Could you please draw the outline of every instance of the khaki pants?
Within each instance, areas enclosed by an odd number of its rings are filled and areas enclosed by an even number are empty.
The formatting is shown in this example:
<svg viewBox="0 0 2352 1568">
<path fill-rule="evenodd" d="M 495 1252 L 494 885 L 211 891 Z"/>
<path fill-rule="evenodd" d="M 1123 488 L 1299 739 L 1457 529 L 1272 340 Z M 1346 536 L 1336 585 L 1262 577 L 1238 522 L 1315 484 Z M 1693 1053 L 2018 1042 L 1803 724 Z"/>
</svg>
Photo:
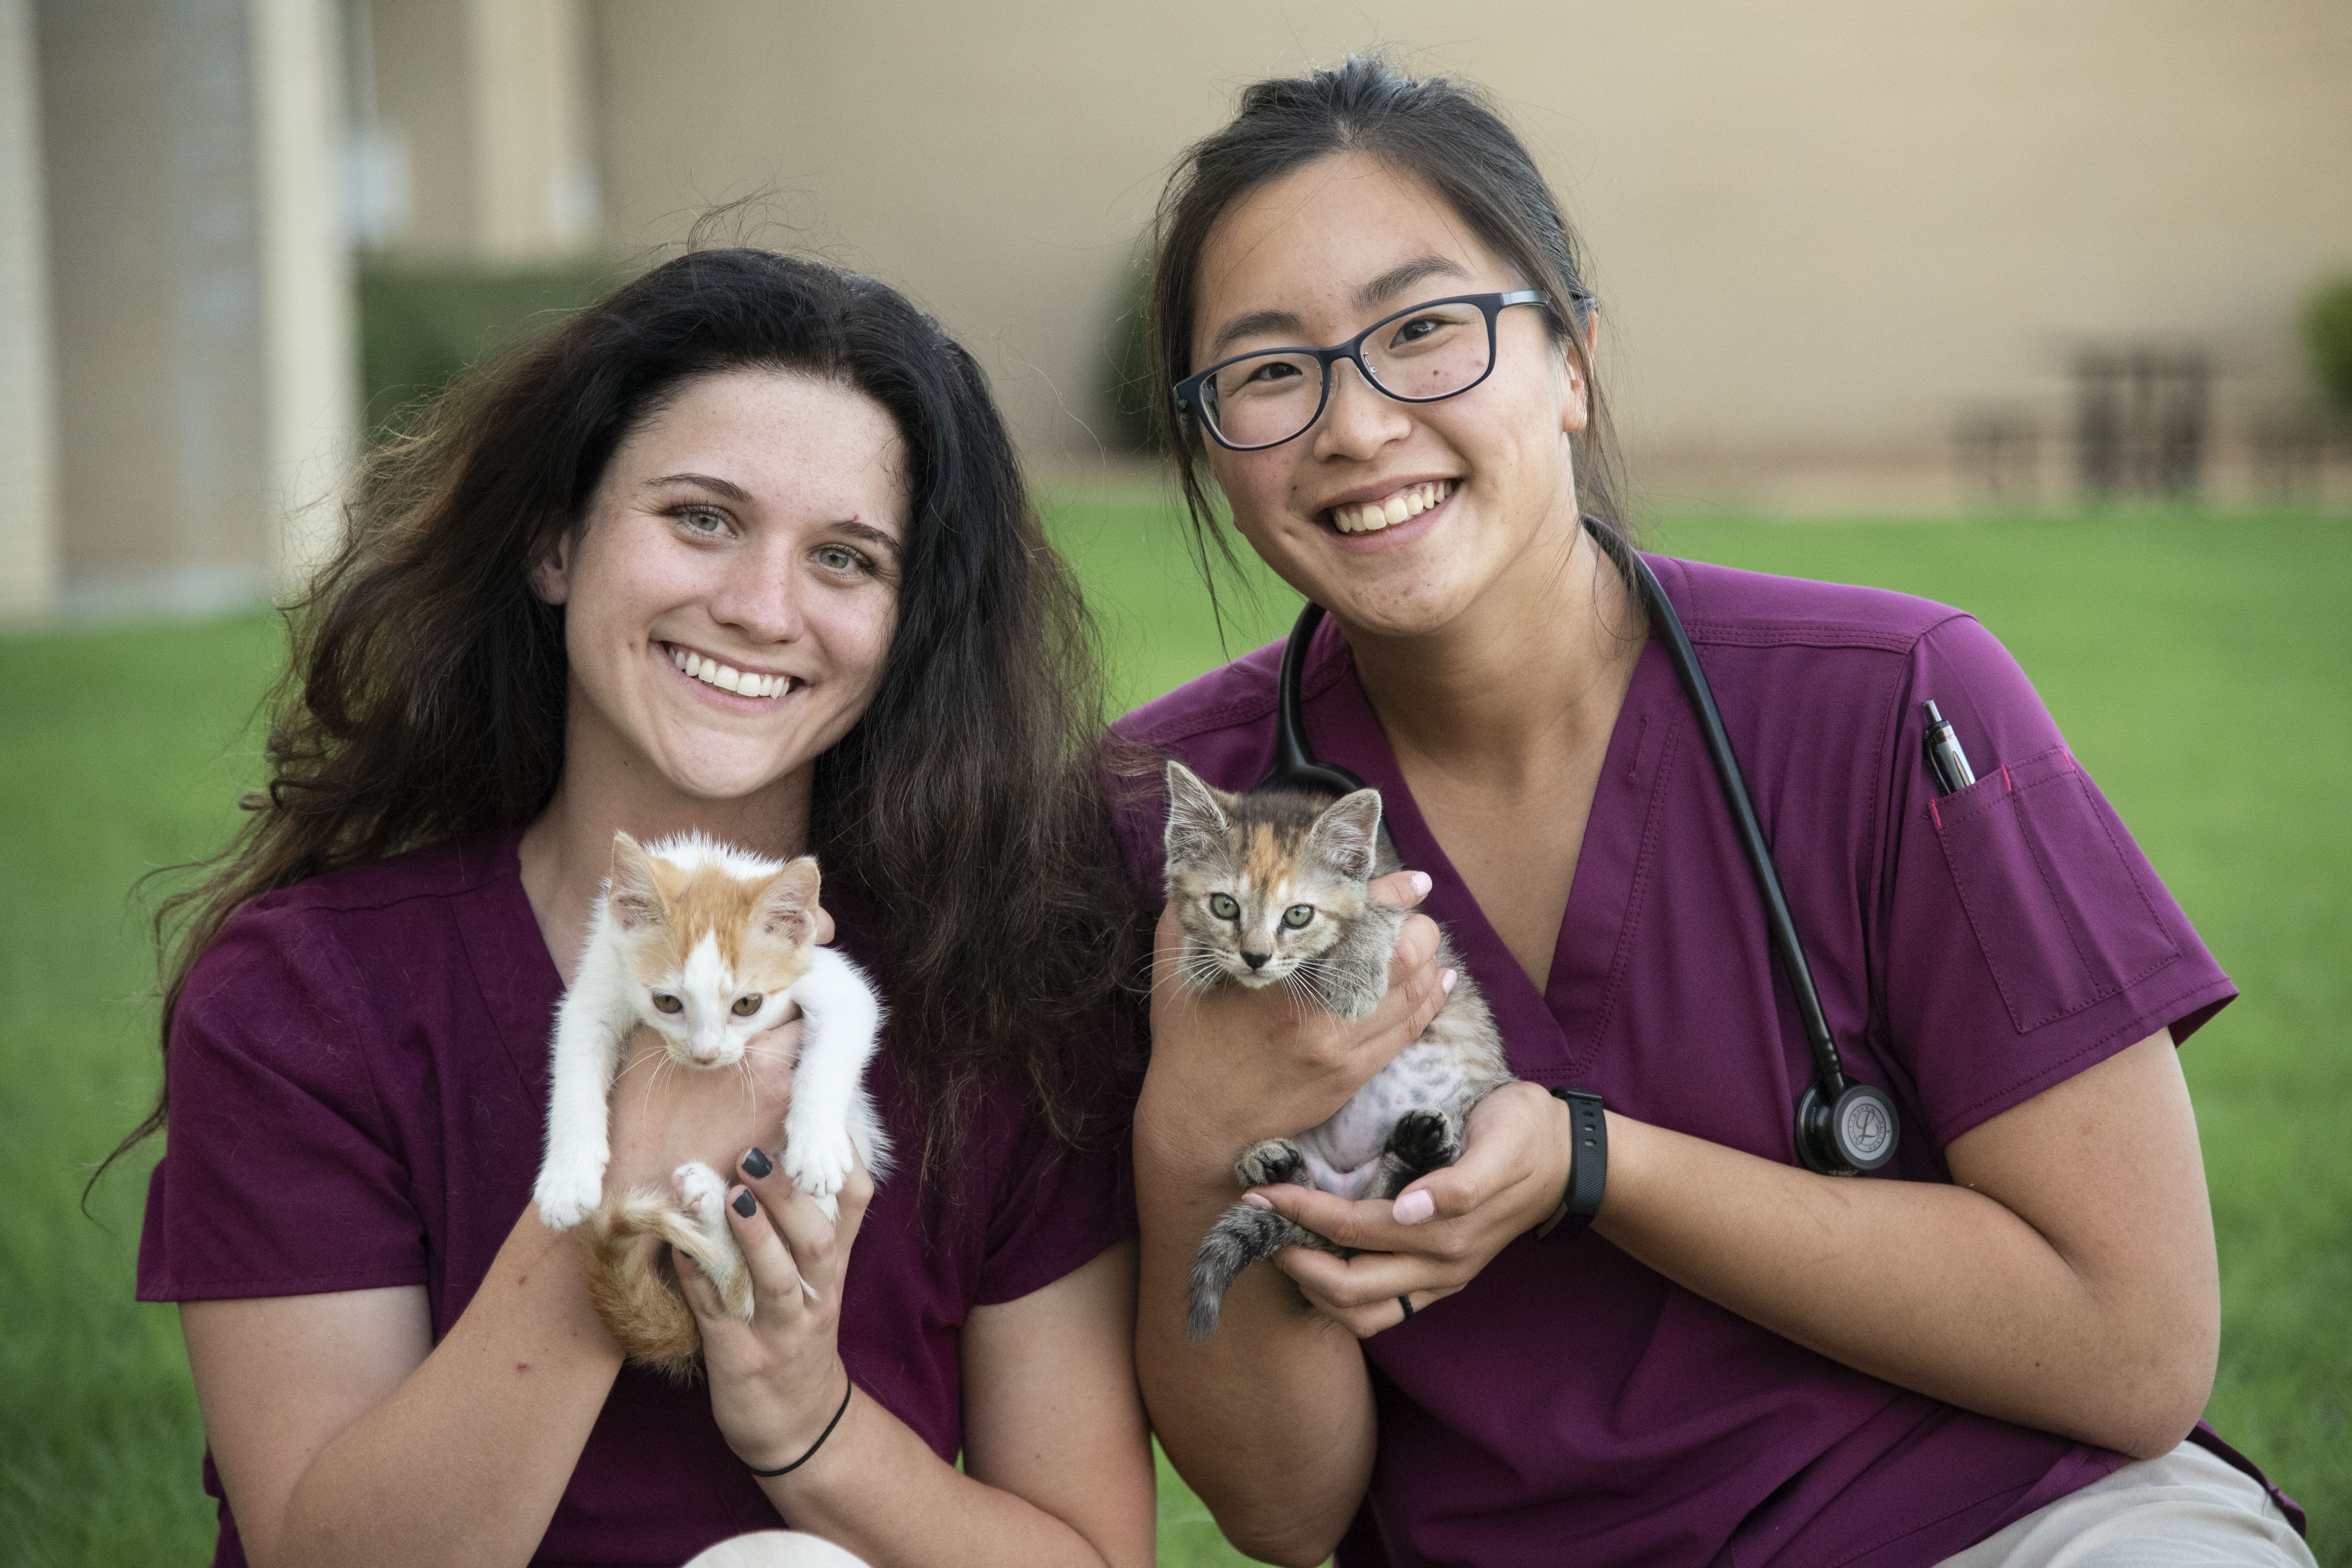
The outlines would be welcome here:
<svg viewBox="0 0 2352 1568">
<path fill-rule="evenodd" d="M 2187 1441 L 2168 1455 L 2130 1464 L 1999 1531 L 1985 1541 L 1945 1561 L 1941 1568 L 2201 1568 L 2205 1565 L 2254 1564 L 2261 1568 L 2315 1568 L 2310 1550 L 2259 1484 L 2210 1451 Z"/>
</svg>

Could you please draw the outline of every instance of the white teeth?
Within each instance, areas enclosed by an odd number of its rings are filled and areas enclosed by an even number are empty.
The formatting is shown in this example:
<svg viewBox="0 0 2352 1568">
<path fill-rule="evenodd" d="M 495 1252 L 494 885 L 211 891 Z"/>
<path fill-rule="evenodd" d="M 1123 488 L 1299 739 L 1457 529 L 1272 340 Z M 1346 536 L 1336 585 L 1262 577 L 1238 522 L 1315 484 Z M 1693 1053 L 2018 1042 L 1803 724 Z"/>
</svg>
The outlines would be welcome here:
<svg viewBox="0 0 2352 1568">
<path fill-rule="evenodd" d="M 1401 523 L 1436 506 L 1450 495 L 1454 482 L 1445 479 L 1408 487 L 1381 500 L 1333 508 L 1332 516 L 1334 526 L 1345 534 L 1374 531 Z"/>
<path fill-rule="evenodd" d="M 672 662 L 686 674 L 703 682 L 744 696 L 766 698 L 785 694 L 791 684 L 791 678 L 783 675 L 765 675 L 740 671 L 693 652 L 670 646 L 667 650 Z"/>
</svg>

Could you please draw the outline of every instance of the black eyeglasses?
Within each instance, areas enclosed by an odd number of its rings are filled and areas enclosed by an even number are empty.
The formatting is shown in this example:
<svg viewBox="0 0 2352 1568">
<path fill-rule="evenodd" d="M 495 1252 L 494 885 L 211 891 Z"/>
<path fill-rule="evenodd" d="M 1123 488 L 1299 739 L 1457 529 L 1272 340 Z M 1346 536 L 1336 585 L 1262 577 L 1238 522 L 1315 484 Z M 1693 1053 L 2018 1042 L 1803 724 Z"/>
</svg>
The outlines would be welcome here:
<svg viewBox="0 0 2352 1568">
<path fill-rule="evenodd" d="M 1494 365 L 1497 316 L 1507 307 L 1543 303 L 1538 290 L 1519 290 L 1452 297 L 1423 302 L 1379 321 L 1347 342 L 1326 348 L 1284 348 L 1253 353 L 1221 362 L 1176 384 L 1172 391 L 1180 409 L 1196 416 L 1213 438 L 1231 451 L 1258 451 L 1295 439 L 1313 425 L 1328 401 L 1332 364 L 1340 359 L 1353 362 L 1368 384 L 1394 400 L 1410 403 L 1432 403 L 1466 392 L 1486 379 Z"/>
</svg>

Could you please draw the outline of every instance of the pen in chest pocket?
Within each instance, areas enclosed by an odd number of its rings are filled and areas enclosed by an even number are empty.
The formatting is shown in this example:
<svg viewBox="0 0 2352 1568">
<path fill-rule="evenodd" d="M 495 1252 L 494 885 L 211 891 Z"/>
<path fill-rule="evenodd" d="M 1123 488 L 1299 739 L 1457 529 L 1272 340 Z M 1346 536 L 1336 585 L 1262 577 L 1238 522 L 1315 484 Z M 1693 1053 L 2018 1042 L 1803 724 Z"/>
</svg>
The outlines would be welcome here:
<svg viewBox="0 0 2352 1568">
<path fill-rule="evenodd" d="M 1942 794 L 1948 796 L 1975 783 L 1975 776 L 1949 722 L 1943 719 L 1934 700 L 1923 701 L 1922 708 L 1927 722 L 1925 747 L 1928 763 L 1937 778 Z"/>
</svg>

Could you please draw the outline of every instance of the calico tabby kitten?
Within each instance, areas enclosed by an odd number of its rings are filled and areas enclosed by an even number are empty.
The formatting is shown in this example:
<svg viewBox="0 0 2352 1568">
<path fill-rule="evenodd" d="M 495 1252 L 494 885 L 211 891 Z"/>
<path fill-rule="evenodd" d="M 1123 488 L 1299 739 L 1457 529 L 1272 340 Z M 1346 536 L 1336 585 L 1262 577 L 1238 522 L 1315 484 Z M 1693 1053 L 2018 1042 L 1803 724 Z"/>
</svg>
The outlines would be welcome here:
<svg viewBox="0 0 2352 1568">
<path fill-rule="evenodd" d="M 778 1162 L 787 1177 L 835 1218 L 838 1194 L 859 1157 L 877 1182 L 887 1171 L 890 1148 L 862 1080 L 881 1027 L 880 1003 L 851 961 L 813 942 L 820 877 L 813 857 L 779 863 L 688 834 L 644 847 L 625 832 L 615 835 L 612 875 L 593 913 L 578 975 L 561 1004 L 553 1034 L 547 1147 L 534 1192 L 543 1222 L 560 1231 L 581 1226 L 586 1281 L 600 1318 L 632 1358 L 684 1379 L 698 1366 L 699 1328 L 676 1287 L 667 1244 L 674 1244 L 703 1268 L 730 1313 L 751 1317 L 751 1279 L 722 1212 L 728 1180 L 698 1161 L 677 1167 L 667 1194 L 640 1191 L 604 1194 L 610 1098 L 626 1037 L 641 1023 L 660 1036 L 669 1063 L 708 1071 L 740 1065 L 753 1037 L 778 1026 L 796 1003 L 805 1018 Z"/>
<path fill-rule="evenodd" d="M 1360 1018 L 1383 997 L 1396 934 L 1411 911 L 1374 901 L 1370 879 L 1401 868 L 1379 836 L 1381 805 L 1378 791 L 1365 788 L 1338 799 L 1286 791 L 1226 795 L 1172 760 L 1168 765 L 1167 892 L 1186 933 L 1178 973 L 1184 984 L 1201 990 L 1229 983 L 1255 989 L 1278 984 L 1344 1018 Z M 1329 1120 L 1293 1139 L 1265 1140 L 1242 1153 L 1235 1173 L 1244 1188 L 1278 1182 L 1312 1186 L 1351 1200 L 1391 1198 L 1418 1177 L 1460 1157 L 1465 1120 L 1484 1096 L 1511 1079 L 1500 1037 L 1476 984 L 1443 940 L 1437 962 L 1457 971 L 1457 983 L 1427 1028 Z M 1237 1203 L 1209 1230 L 1192 1269 L 1189 1324 L 1195 1342 L 1214 1330 L 1225 1291 L 1243 1269 L 1287 1246 L 1345 1253 L 1344 1249 L 1273 1212 Z"/>
</svg>

